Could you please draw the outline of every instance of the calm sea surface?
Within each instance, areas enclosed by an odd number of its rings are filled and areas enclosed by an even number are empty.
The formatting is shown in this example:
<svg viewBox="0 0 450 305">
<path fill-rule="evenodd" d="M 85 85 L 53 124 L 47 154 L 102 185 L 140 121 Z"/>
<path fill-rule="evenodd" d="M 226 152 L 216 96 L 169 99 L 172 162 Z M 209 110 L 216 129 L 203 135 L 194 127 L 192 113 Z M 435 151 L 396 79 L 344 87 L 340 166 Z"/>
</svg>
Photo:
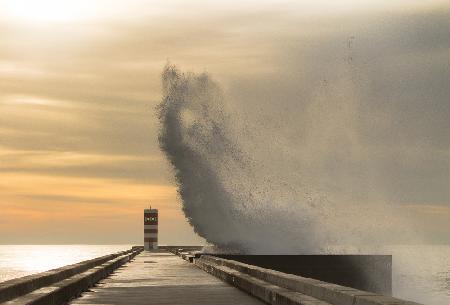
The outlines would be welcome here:
<svg viewBox="0 0 450 305">
<path fill-rule="evenodd" d="M 450 245 L 435 245 L 431 246 L 397 246 L 388 248 L 391 251 L 383 251 L 393 255 L 393 295 L 401 298 L 411 300 L 428 305 L 450 305 Z"/>
<path fill-rule="evenodd" d="M 105 255 L 124 250 L 130 249 L 132 245 L 0 245 L 0 282 L 5 281 L 10 279 L 44 271 Z"/>
<path fill-rule="evenodd" d="M 393 246 L 380 249 L 380 254 L 393 254 L 393 286 L 394 296 L 422 303 L 428 305 L 450 305 L 450 245 L 432 246 Z M 23 246 L 19 245 L 0 245 L 0 281 L 5 281 L 14 278 L 55 268 L 69 264 L 123 250 L 129 249 L 132 245 L 58 245 L 44 246 L 38 245 L 34 246 L 30 245 Z"/>
</svg>

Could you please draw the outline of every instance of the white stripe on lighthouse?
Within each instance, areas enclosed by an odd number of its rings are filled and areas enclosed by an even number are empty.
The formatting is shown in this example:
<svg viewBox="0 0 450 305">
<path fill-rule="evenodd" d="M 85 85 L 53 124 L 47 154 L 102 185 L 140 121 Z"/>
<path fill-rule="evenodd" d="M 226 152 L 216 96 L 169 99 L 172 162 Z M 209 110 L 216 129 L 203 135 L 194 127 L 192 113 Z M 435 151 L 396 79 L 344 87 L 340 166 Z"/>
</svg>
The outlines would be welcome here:
<svg viewBox="0 0 450 305">
<path fill-rule="evenodd" d="M 158 229 L 158 225 L 144 225 L 144 229 Z"/>
</svg>

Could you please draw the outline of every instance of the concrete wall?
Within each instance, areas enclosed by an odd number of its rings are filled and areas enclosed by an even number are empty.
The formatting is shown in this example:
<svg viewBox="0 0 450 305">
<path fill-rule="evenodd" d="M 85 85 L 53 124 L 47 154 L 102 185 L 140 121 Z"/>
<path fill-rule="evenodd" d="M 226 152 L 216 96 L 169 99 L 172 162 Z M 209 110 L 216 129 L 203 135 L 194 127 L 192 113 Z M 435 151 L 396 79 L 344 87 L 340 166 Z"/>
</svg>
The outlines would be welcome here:
<svg viewBox="0 0 450 305">
<path fill-rule="evenodd" d="M 41 304 L 52 305 L 63 304 L 111 273 L 117 268 L 127 262 L 143 250 L 143 246 L 128 250 L 70 265 L 44 272 L 0 283 L 0 303 L 8 301 L 9 305 L 20 304 Z"/>
<path fill-rule="evenodd" d="M 202 255 L 194 259 L 194 264 L 205 271 L 242 290 L 262 300 L 268 304 L 279 305 L 380 305 L 422 305 L 414 302 L 399 299 L 370 292 L 330 283 L 318 280 L 285 273 L 235 261 L 207 255 Z"/>
<path fill-rule="evenodd" d="M 392 295 L 392 257 L 389 255 L 223 255 L 213 254 L 214 256 L 237 261 L 248 264 L 275 270 L 282 272 L 320 280 L 327 282 L 381 294 L 386 295 Z"/>
</svg>

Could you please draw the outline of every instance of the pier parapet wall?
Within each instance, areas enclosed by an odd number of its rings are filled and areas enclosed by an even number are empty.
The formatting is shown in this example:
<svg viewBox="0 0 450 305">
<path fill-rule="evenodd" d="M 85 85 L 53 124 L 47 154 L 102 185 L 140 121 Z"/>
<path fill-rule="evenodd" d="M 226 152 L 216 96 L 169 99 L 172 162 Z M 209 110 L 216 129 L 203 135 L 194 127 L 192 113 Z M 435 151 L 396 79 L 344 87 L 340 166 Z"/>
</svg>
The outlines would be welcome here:
<svg viewBox="0 0 450 305">
<path fill-rule="evenodd" d="M 230 284 L 239 288 L 269 304 L 322 305 L 422 305 L 417 303 L 375 293 L 330 283 L 319 280 L 281 272 L 218 257 L 207 255 L 202 255 L 192 260 L 198 267 Z"/>
<path fill-rule="evenodd" d="M 64 304 L 69 300 L 73 298 L 113 272 L 113 271 L 132 259 L 138 254 L 143 251 L 143 247 L 133 247 L 132 249 L 108 255 L 55 269 L 15 279 L 0 283 L 0 305 L 37 304 L 53 305 L 60 304 Z"/>
<path fill-rule="evenodd" d="M 312 278 L 331 283 L 386 295 L 392 295 L 392 255 L 245 255 L 213 254 L 214 256 L 247 264 L 274 270 L 290 274 L 298 275 L 307 278 Z"/>
</svg>

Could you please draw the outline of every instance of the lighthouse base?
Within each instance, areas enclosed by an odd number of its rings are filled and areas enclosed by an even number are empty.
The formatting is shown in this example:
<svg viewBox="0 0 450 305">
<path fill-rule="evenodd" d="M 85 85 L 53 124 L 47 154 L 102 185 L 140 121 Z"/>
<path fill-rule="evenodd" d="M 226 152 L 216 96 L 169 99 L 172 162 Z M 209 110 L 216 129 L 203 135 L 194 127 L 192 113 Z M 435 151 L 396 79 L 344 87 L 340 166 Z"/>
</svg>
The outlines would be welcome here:
<svg viewBox="0 0 450 305">
<path fill-rule="evenodd" d="M 144 250 L 150 251 L 148 250 L 154 250 L 158 249 L 158 245 L 157 242 L 145 242 L 144 245 Z"/>
</svg>

